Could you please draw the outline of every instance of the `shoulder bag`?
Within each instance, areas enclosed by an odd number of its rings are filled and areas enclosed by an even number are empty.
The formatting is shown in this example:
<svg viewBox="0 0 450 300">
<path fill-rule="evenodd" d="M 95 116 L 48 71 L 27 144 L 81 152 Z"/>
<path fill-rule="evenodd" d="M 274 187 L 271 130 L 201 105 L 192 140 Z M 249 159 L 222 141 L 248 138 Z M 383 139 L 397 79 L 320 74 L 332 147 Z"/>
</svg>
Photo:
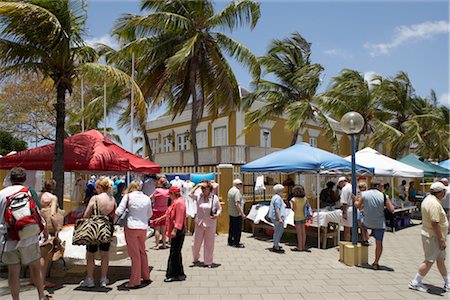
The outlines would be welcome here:
<svg viewBox="0 0 450 300">
<path fill-rule="evenodd" d="M 125 227 L 127 224 L 127 220 L 129 211 L 128 206 L 130 198 L 130 194 L 127 194 L 126 203 L 126 207 L 124 211 L 116 221 L 114 224 L 114 225 L 118 225 L 121 227 Z"/>
<path fill-rule="evenodd" d="M 72 245 L 96 245 L 110 243 L 112 239 L 113 233 L 113 225 L 111 221 L 109 216 L 104 215 L 100 215 L 97 204 L 97 198 L 95 195 L 94 206 L 94 214 L 89 218 L 82 219 L 78 220 L 75 226 L 72 241 Z"/>
</svg>

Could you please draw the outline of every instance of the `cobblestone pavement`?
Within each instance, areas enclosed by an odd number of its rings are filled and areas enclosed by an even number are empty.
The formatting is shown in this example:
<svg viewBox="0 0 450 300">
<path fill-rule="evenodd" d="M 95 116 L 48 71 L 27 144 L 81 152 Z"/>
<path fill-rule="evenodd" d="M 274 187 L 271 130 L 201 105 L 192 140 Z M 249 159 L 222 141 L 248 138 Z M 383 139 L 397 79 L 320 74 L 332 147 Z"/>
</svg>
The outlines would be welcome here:
<svg viewBox="0 0 450 300">
<path fill-rule="evenodd" d="M 106 289 L 78 290 L 78 284 L 85 275 L 84 261 L 68 262 L 66 269 L 58 262 L 54 264 L 50 281 L 58 283 L 58 287 L 52 292 L 54 299 L 80 299 L 87 300 L 118 299 L 122 300 L 135 299 L 259 299 L 442 299 L 450 299 L 449 295 L 442 292 L 443 281 L 435 265 L 423 282 L 433 289 L 430 294 L 409 290 L 407 286 L 408 282 L 415 273 L 423 257 L 420 236 L 420 226 L 414 226 L 392 233 L 388 231 L 385 235 L 384 251 L 381 261 L 381 270 L 375 271 L 367 267 L 348 267 L 338 261 L 339 254 L 336 247 L 325 250 L 312 248 L 310 253 L 289 251 L 292 245 L 284 242 L 285 254 L 272 253 L 266 250 L 271 244 L 271 240 L 253 237 L 248 233 L 243 234 L 242 241 L 245 245 L 245 249 L 237 249 L 226 246 L 227 240 L 226 234 L 217 236 L 214 261 L 219 266 L 210 269 L 192 266 L 191 245 L 192 237 L 187 235 L 183 249 L 183 258 L 187 280 L 182 282 L 163 283 L 169 250 L 151 250 L 154 243 L 153 237 L 147 241 L 149 263 L 152 267 L 151 275 L 152 283 L 144 288 L 127 291 L 122 291 L 117 288 L 126 284 L 129 274 L 130 258 L 111 262 L 110 275 L 111 284 Z M 27 285 L 28 279 L 22 279 L 21 299 L 37 299 L 37 294 L 35 289 Z M 0 299 L 9 299 L 10 295 L 7 283 L 7 275 L 3 269 L 0 285 Z M 369 247 L 369 263 L 373 260 L 374 246 Z"/>
</svg>

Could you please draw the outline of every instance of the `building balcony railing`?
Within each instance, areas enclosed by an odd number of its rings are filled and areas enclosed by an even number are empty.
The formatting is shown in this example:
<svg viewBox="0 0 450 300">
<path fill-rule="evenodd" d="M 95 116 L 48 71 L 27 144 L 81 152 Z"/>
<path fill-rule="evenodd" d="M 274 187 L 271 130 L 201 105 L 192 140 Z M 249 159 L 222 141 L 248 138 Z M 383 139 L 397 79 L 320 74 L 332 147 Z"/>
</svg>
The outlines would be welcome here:
<svg viewBox="0 0 450 300">
<path fill-rule="evenodd" d="M 199 148 L 199 165 L 208 166 L 222 164 L 242 165 L 275 151 L 280 150 L 277 148 L 254 147 L 238 145 L 229 145 L 227 146 L 220 146 L 204 148 Z M 184 150 L 182 151 L 175 151 L 155 154 L 155 162 L 163 167 L 178 166 L 194 166 L 194 158 L 192 150 Z"/>
</svg>

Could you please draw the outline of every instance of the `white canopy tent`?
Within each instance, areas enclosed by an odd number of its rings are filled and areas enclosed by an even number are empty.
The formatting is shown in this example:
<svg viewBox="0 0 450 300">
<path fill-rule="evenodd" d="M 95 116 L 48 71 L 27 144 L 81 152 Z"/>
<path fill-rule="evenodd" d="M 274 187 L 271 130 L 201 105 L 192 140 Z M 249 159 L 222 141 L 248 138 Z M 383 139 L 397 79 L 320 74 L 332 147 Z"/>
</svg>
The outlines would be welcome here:
<svg viewBox="0 0 450 300">
<path fill-rule="evenodd" d="M 377 151 L 369 147 L 367 147 L 355 153 L 356 164 L 362 165 L 367 167 L 374 168 L 374 176 L 397 177 L 418 178 L 423 177 L 423 170 L 418 169 L 398 161 L 387 156 L 383 155 Z M 344 159 L 351 161 L 351 156 L 349 156 Z"/>
<path fill-rule="evenodd" d="M 419 178 L 424 176 L 423 170 L 418 169 L 404 163 L 398 161 L 387 156 L 383 155 L 377 151 L 369 147 L 367 147 L 355 153 L 355 158 L 356 164 L 364 165 L 364 166 L 373 168 L 375 176 L 387 177 L 391 177 L 391 186 L 395 185 L 393 177 Z M 349 156 L 344 159 L 351 161 L 351 156 Z M 394 191 L 392 188 L 392 193 L 391 197 L 394 198 Z"/>
</svg>

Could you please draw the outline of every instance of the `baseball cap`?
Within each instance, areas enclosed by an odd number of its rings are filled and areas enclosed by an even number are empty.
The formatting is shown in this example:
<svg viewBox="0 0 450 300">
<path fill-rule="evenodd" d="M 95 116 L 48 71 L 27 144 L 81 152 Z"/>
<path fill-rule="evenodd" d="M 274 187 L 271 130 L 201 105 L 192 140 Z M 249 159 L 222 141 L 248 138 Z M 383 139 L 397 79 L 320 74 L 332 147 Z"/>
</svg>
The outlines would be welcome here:
<svg viewBox="0 0 450 300">
<path fill-rule="evenodd" d="M 180 193 L 180 188 L 176 186 L 173 186 L 169 188 L 169 192 L 172 193 Z"/>
<path fill-rule="evenodd" d="M 233 185 L 243 184 L 241 183 L 243 182 L 239 179 L 234 179 L 233 181 Z"/>
<path fill-rule="evenodd" d="M 346 177 L 344 176 L 340 177 L 339 176 L 338 183 L 342 181 L 347 181 Z"/>
<path fill-rule="evenodd" d="M 442 182 L 434 182 L 430 187 L 430 191 L 433 192 L 439 192 L 445 190 L 446 188 Z"/>
</svg>

